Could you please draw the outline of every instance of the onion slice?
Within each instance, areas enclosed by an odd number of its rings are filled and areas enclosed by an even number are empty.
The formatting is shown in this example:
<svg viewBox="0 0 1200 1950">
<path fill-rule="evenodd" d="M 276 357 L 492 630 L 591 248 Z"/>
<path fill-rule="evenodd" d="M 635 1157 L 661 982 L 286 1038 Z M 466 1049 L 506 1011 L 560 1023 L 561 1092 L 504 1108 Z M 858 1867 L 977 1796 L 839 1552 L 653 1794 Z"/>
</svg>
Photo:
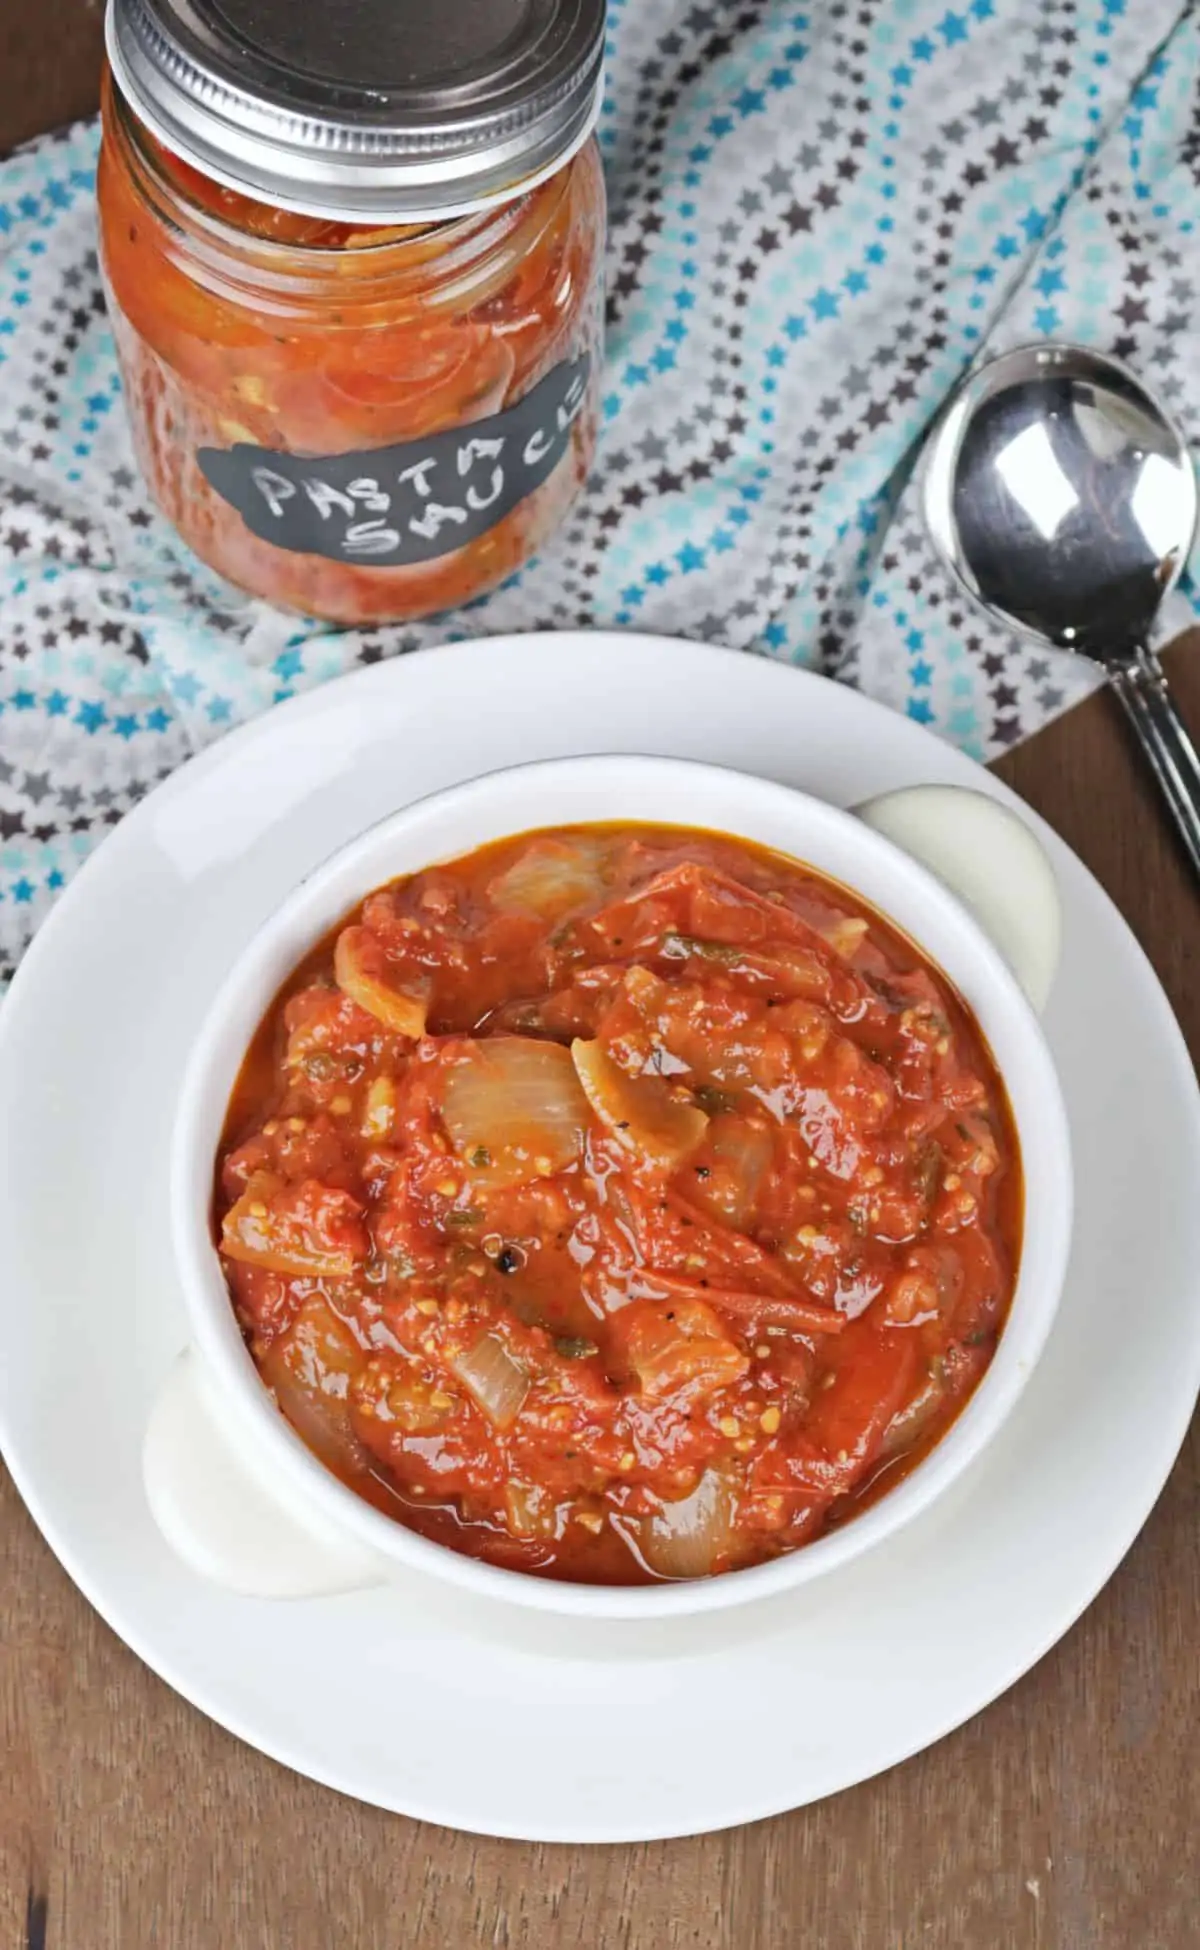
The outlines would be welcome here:
<svg viewBox="0 0 1200 1950">
<path fill-rule="evenodd" d="M 500 1430 L 508 1429 L 519 1413 L 529 1389 L 529 1378 L 495 1335 L 486 1332 L 469 1351 L 449 1361 L 450 1368 L 494 1427 Z"/>
<path fill-rule="evenodd" d="M 820 934 L 843 960 L 852 960 L 862 946 L 870 927 L 864 917 L 842 916 L 820 929 Z"/>
<path fill-rule="evenodd" d="M 260 1372 L 288 1422 L 326 1466 L 343 1475 L 361 1474 L 370 1462 L 353 1429 L 350 1408 L 350 1386 L 367 1359 L 348 1329 L 319 1295 L 310 1295 L 287 1331 L 273 1342 L 259 1361 Z"/>
<path fill-rule="evenodd" d="M 841 1334 L 848 1323 L 846 1316 L 834 1309 L 794 1294 L 783 1296 L 717 1286 L 707 1279 L 702 1282 L 648 1266 L 639 1277 L 646 1286 L 654 1285 L 667 1300 L 700 1302 L 743 1323 L 777 1322 L 803 1333 Z"/>
<path fill-rule="evenodd" d="M 606 848 L 599 842 L 582 838 L 569 840 L 543 838 L 532 841 L 488 890 L 493 905 L 504 912 L 531 913 L 550 923 L 597 902 L 603 897 L 604 885 L 599 868 Z"/>
<path fill-rule="evenodd" d="M 663 1505 L 660 1511 L 640 1523 L 639 1543 L 647 1565 L 664 1578 L 689 1579 L 710 1575 L 729 1547 L 733 1530 L 734 1506 L 733 1493 L 726 1479 L 714 1469 L 705 1472 L 695 1490 L 684 1500 Z"/>
<path fill-rule="evenodd" d="M 665 1080 L 655 1077 L 632 1078 L 619 1068 L 599 1042 L 574 1041 L 571 1048 L 571 1058 L 593 1112 L 610 1133 L 627 1149 L 636 1152 L 657 1169 L 672 1171 L 701 1144 L 708 1127 L 708 1117 L 693 1104 L 676 1097 Z"/>
<path fill-rule="evenodd" d="M 713 1119 L 703 1160 L 696 1160 L 709 1168 L 690 1190 L 690 1197 L 717 1220 L 743 1233 L 753 1227 L 760 1191 L 773 1163 L 774 1142 L 770 1132 L 735 1115 L 718 1114 Z"/>
<path fill-rule="evenodd" d="M 507 1485 L 504 1493 L 505 1523 L 510 1535 L 521 1540 L 549 1540 L 554 1538 L 557 1528 L 558 1512 L 554 1496 L 545 1488 L 513 1481 Z"/>
<path fill-rule="evenodd" d="M 890 1459 L 913 1448 L 927 1431 L 944 1404 L 947 1392 L 944 1380 L 932 1368 L 906 1405 L 895 1413 L 884 1434 L 879 1454 L 882 1459 Z"/>
<path fill-rule="evenodd" d="M 589 1109 L 568 1052 L 558 1044 L 517 1037 L 498 1037 L 465 1045 L 463 1056 L 448 1067 L 442 1094 L 442 1119 L 459 1155 L 483 1185 L 512 1186 L 557 1173 L 575 1162 L 582 1151 Z"/>
<path fill-rule="evenodd" d="M 335 944 L 334 975 L 338 986 L 348 997 L 392 1032 L 415 1040 L 424 1036 L 429 996 L 405 992 L 392 987 L 386 979 L 387 959 L 377 937 L 364 927 L 354 926 L 343 930 Z"/>
</svg>

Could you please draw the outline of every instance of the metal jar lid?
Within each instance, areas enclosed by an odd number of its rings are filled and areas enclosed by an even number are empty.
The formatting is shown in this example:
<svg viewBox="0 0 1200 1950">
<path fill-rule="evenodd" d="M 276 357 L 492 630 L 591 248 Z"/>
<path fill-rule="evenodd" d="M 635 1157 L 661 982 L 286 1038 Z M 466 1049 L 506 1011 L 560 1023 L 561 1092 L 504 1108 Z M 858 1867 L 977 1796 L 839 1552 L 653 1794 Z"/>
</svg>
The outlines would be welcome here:
<svg viewBox="0 0 1200 1950">
<path fill-rule="evenodd" d="M 401 221 L 458 215 L 515 194 L 562 165 L 594 127 L 601 93 L 606 0 L 108 0 L 107 43 L 114 79 L 136 116 L 175 153 L 227 187 L 272 204 L 321 216 Z"/>
</svg>

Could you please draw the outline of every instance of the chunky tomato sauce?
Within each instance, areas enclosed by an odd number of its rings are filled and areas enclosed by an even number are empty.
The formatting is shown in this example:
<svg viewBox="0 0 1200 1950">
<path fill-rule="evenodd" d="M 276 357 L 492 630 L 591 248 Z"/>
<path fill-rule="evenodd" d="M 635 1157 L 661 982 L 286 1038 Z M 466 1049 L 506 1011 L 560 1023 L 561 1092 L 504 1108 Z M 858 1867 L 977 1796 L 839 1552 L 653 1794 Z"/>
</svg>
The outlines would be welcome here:
<svg viewBox="0 0 1200 1950">
<path fill-rule="evenodd" d="M 559 526 L 588 474 L 598 427 L 605 195 L 594 142 L 550 180 L 498 209 L 448 222 L 383 228 L 296 215 L 223 188 L 167 151 L 137 123 L 107 77 L 98 189 L 102 260 L 138 462 L 160 507 L 196 554 L 235 584 L 284 607 L 348 624 L 413 618 L 471 601 L 519 569 Z M 363 453 L 361 473 L 371 475 L 370 453 L 474 424 L 511 409 L 557 368 L 587 356 L 588 393 L 563 457 L 546 480 L 485 532 L 457 547 L 450 527 L 445 551 L 431 561 L 391 565 L 289 551 L 251 531 L 236 507 L 213 490 L 196 455 L 243 445 L 313 458 Z M 365 518 L 381 503 L 369 495 L 360 506 Z"/>
<path fill-rule="evenodd" d="M 263 1022 L 233 1096 L 218 1169 L 215 1219 L 232 1298 L 254 1359 L 284 1414 L 326 1464 L 372 1502 L 425 1535 L 497 1564 L 569 1579 L 625 1583 L 706 1575 L 763 1561 L 802 1545 L 882 1491 L 942 1436 L 988 1367 L 1011 1297 L 1020 1245 L 1020 1165 L 1004 1089 L 980 1033 L 948 981 L 870 907 L 797 863 L 718 835 L 662 828 L 599 827 L 523 836 L 377 891 L 293 976 Z"/>
</svg>

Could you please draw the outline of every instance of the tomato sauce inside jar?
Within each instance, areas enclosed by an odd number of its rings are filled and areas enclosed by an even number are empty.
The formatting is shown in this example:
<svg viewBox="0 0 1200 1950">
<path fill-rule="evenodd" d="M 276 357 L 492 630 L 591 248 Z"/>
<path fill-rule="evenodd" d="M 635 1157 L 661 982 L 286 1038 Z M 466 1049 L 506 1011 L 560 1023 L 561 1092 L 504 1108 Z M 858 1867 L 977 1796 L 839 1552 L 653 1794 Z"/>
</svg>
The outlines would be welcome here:
<svg viewBox="0 0 1200 1950">
<path fill-rule="evenodd" d="M 448 0 L 446 46 L 408 5 L 382 8 L 373 45 L 316 44 L 301 75 L 283 24 L 257 62 L 245 63 L 241 44 L 190 50 L 187 10 L 168 0 L 130 0 L 112 10 L 98 189 L 103 267 L 138 459 L 157 504 L 195 553 L 236 586 L 288 609 L 350 625 L 419 618 L 475 599 L 519 569 L 557 530 L 586 478 L 595 447 L 601 354 L 605 187 L 593 136 L 604 0 L 553 0 L 566 25 L 522 50 L 522 5 L 507 39 L 463 68 L 450 28 L 462 4 Z M 224 54 L 227 98 L 209 113 L 200 81 Z M 209 39 L 228 29 L 226 8 L 213 11 Z M 173 34 L 174 64 L 163 63 L 159 43 Z M 306 162 L 305 180 L 293 180 L 298 142 Z M 280 11 L 245 8 L 250 26 Z M 402 79 L 388 86 L 389 58 Z"/>
</svg>

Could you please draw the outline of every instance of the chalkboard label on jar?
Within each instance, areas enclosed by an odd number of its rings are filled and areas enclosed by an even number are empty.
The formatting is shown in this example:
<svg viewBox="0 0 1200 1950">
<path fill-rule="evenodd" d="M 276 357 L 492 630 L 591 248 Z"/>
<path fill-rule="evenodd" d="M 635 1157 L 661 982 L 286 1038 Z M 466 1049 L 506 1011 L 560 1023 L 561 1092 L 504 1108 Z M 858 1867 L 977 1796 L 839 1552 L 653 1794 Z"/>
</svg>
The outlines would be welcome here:
<svg viewBox="0 0 1200 1950">
<path fill-rule="evenodd" d="M 329 456 L 305 457 L 248 444 L 198 450 L 197 463 L 210 486 L 237 510 L 254 535 L 281 548 L 363 566 L 384 568 L 425 563 L 465 547 L 497 524 L 552 475 L 570 446 L 572 428 L 586 401 L 591 359 L 586 355 L 556 368 L 518 403 L 500 414 L 411 442 Z"/>
</svg>

